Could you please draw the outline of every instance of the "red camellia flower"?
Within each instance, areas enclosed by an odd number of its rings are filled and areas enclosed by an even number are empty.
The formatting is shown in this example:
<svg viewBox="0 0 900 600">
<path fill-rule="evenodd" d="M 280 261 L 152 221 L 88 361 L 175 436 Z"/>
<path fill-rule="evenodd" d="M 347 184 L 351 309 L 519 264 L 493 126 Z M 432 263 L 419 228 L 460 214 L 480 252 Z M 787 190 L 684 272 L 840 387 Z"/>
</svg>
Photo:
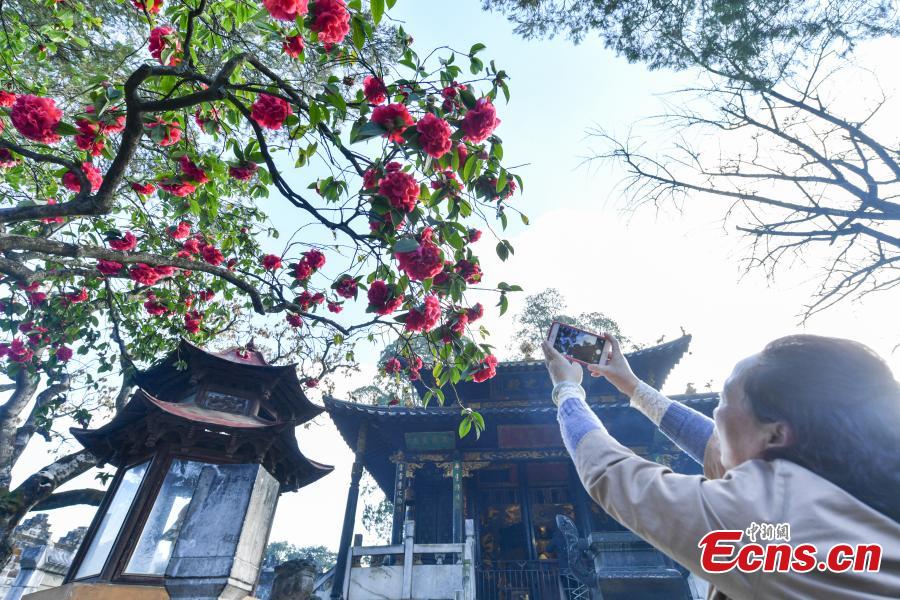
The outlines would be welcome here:
<svg viewBox="0 0 900 600">
<path fill-rule="evenodd" d="M 477 303 L 467 310 L 466 314 L 469 322 L 474 322 L 483 317 L 484 312 L 484 308 L 481 303 Z"/>
<path fill-rule="evenodd" d="M 48 217 L 41 219 L 41 222 L 45 224 L 57 224 L 65 222 L 65 218 L 61 216 L 57 216 L 55 217 Z M 57 201 L 54 199 L 48 199 L 47 205 L 56 205 Z"/>
<path fill-rule="evenodd" d="M 329 301 L 327 305 L 329 311 L 336 314 L 342 312 L 343 308 L 341 304 L 337 302 Z"/>
<path fill-rule="evenodd" d="M 398 260 L 400 270 L 405 271 L 412 280 L 423 280 L 436 276 L 443 268 L 443 256 L 441 250 L 431 240 L 432 231 L 430 227 L 422 231 L 420 243 L 417 249 L 407 252 L 399 252 L 395 255 Z"/>
<path fill-rule="evenodd" d="M 488 355 L 480 364 L 477 370 L 473 374 L 473 380 L 478 383 L 483 382 L 494 377 L 496 374 L 496 369 L 498 362 L 497 358 L 493 355 Z"/>
<path fill-rule="evenodd" d="M 130 251 L 135 249 L 137 244 L 137 240 L 133 233 L 129 231 L 123 237 L 109 240 L 109 244 L 112 249 L 120 251 Z"/>
<path fill-rule="evenodd" d="M 404 299 L 402 295 L 396 297 L 393 291 L 383 280 L 374 280 L 370 286 L 367 293 L 370 309 L 378 315 L 389 315 L 399 308 L 402 304 Z"/>
<path fill-rule="evenodd" d="M 224 256 L 220 250 L 211 245 L 208 244 L 201 246 L 200 253 L 204 261 L 214 266 L 218 266 L 224 262 Z"/>
<path fill-rule="evenodd" d="M 463 277 L 467 283 L 472 284 L 481 282 L 482 272 L 479 265 L 464 259 L 461 259 L 455 266 L 455 271 Z"/>
<path fill-rule="evenodd" d="M 61 137 L 55 131 L 62 118 L 62 111 L 56 107 L 55 101 L 51 98 L 39 97 L 31 95 L 22 95 L 17 97 L 11 109 L 11 120 L 13 125 L 21 135 L 31 140 L 46 144 L 57 143 Z"/>
<path fill-rule="evenodd" d="M 398 373 L 402 370 L 402 365 L 399 360 L 395 357 L 394 357 L 386 361 L 384 368 L 385 373 L 389 374 L 393 374 Z"/>
<path fill-rule="evenodd" d="M 299 280 L 305 280 L 309 278 L 312 274 L 314 270 L 307 260 L 302 260 L 294 265 L 294 277 Z"/>
<path fill-rule="evenodd" d="M 283 49 L 286 54 L 293 58 L 297 58 L 303 53 L 305 48 L 303 38 L 299 35 L 286 37 L 283 43 Z"/>
<path fill-rule="evenodd" d="M 16 166 L 18 163 L 18 161 L 7 148 L 0 148 L 0 168 L 10 168 Z"/>
<path fill-rule="evenodd" d="M 317 0 L 315 4 L 315 19 L 310 29 L 318 33 L 318 40 L 324 44 L 333 44 L 342 42 L 350 29 L 350 15 L 343 0 Z"/>
<path fill-rule="evenodd" d="M 407 213 L 411 212 L 416 206 L 419 197 L 420 189 L 419 184 L 413 176 L 407 173 L 400 171 L 394 171 L 386 174 L 380 181 L 378 190 L 379 194 L 387 198 L 392 207 L 402 212 Z"/>
<path fill-rule="evenodd" d="M 303 252 L 304 258 L 314 270 L 321 269 L 325 265 L 326 259 L 325 255 L 321 251 L 314 249 Z"/>
<path fill-rule="evenodd" d="M 351 299 L 356 298 L 358 291 L 358 282 L 353 278 L 349 276 L 344 276 L 339 279 L 334 287 L 336 294 L 344 298 Z"/>
<path fill-rule="evenodd" d="M 75 304 L 87 301 L 88 299 L 88 294 L 86 288 L 82 287 L 78 292 L 67 293 L 64 297 L 67 304 Z"/>
<path fill-rule="evenodd" d="M 251 162 L 243 162 L 238 165 L 229 167 L 229 175 L 235 179 L 242 181 L 249 181 L 258 170 L 258 165 Z"/>
<path fill-rule="evenodd" d="M 319 383 L 318 379 L 312 378 L 307 378 L 305 381 L 305 385 L 309 388 L 315 388 L 317 387 Z"/>
<path fill-rule="evenodd" d="M 439 158 L 448 152 L 452 145 L 450 137 L 452 133 L 451 129 L 448 123 L 432 113 L 428 113 L 417 123 L 416 128 L 419 133 L 419 141 L 424 151 L 429 155 L 435 158 Z"/>
<path fill-rule="evenodd" d="M 97 264 L 97 268 L 102 274 L 107 275 L 116 275 L 122 270 L 123 266 L 122 264 L 117 262 L 108 260 L 100 259 Z"/>
<path fill-rule="evenodd" d="M 202 290 L 197 294 L 201 301 L 206 302 L 210 300 L 215 296 L 215 292 L 211 289 L 205 289 L 207 290 Z"/>
<path fill-rule="evenodd" d="M 154 316 L 160 316 L 165 315 L 168 311 L 167 306 L 159 301 L 154 293 L 151 292 L 147 294 L 147 299 L 143 305 L 145 309 L 150 314 Z"/>
<path fill-rule="evenodd" d="M 263 93 L 262 92 L 252 106 L 251 117 L 255 121 L 262 127 L 274 130 L 280 129 L 288 116 L 292 114 L 292 109 L 289 103 L 278 97 Z"/>
<path fill-rule="evenodd" d="M 172 226 L 168 228 L 169 233 L 172 238 L 178 240 L 187 238 L 190 234 L 191 228 L 191 223 L 187 221 L 182 221 L 176 226 Z"/>
<path fill-rule="evenodd" d="M 381 104 L 386 101 L 388 91 L 383 81 L 379 78 L 370 75 L 365 78 L 363 84 L 363 89 L 366 100 L 372 104 Z"/>
<path fill-rule="evenodd" d="M 81 118 L 76 120 L 76 126 L 79 130 L 79 134 L 75 136 L 75 142 L 77 147 L 82 150 L 88 152 L 95 157 L 100 155 L 105 145 L 105 140 L 101 137 L 97 137 L 101 126 L 86 119 Z"/>
<path fill-rule="evenodd" d="M 406 331 L 429 331 L 435 326 L 440 318 L 441 312 L 440 304 L 438 298 L 433 295 L 425 296 L 424 302 L 422 306 L 413 308 L 408 312 L 405 325 Z"/>
<path fill-rule="evenodd" d="M 167 122 L 162 119 L 158 119 L 157 121 L 145 124 L 145 126 L 149 129 L 153 130 L 158 127 L 162 127 L 161 131 L 165 132 L 164 133 L 158 142 L 161 147 L 170 146 L 175 144 L 181 139 L 182 131 L 179 122 Z"/>
<path fill-rule="evenodd" d="M 378 186 L 380 179 L 381 175 L 377 169 L 373 168 L 369 168 L 364 172 L 363 179 L 363 189 L 372 189 Z"/>
<path fill-rule="evenodd" d="M 485 139 L 500 125 L 500 121 L 496 116 L 496 111 L 489 98 L 481 98 L 476 103 L 475 107 L 469 110 L 464 117 L 461 123 L 461 128 L 464 133 L 464 139 L 475 143 L 479 143 Z"/>
<path fill-rule="evenodd" d="M 139 263 L 129 268 L 129 275 L 131 279 L 142 285 L 152 286 L 158 282 L 160 278 L 160 276 L 154 268 L 144 263 Z"/>
<path fill-rule="evenodd" d="M 305 15 L 308 11 L 308 0 L 263 0 L 263 4 L 271 16 L 275 19 L 285 21 L 294 21 L 298 15 Z"/>
<path fill-rule="evenodd" d="M 116 107 L 109 107 L 99 119 L 98 124 L 100 133 L 107 134 L 118 133 L 124 130 L 126 119 L 125 115 L 118 114 L 120 110 Z M 86 105 L 85 112 L 93 115 L 96 111 L 93 105 Z"/>
<path fill-rule="evenodd" d="M 158 275 L 162 278 L 166 277 L 170 277 L 176 273 L 177 268 L 173 266 L 167 265 L 161 266 L 155 266 L 154 269 Z"/>
<path fill-rule="evenodd" d="M 88 180 L 92 192 L 96 192 L 101 186 L 103 179 L 102 175 L 99 170 L 94 167 L 90 162 L 82 162 L 82 169 Z M 74 192 L 80 192 L 81 186 L 80 180 L 75 173 L 70 170 L 63 175 L 62 182 L 66 188 Z"/>
<path fill-rule="evenodd" d="M 181 49 L 180 42 L 175 36 L 175 31 L 172 27 L 163 26 L 154 28 L 151 32 L 149 38 L 148 50 L 153 57 L 163 64 L 163 53 L 169 48 L 174 48 L 174 51 L 168 59 L 168 66 L 175 66 L 181 62 L 181 57 L 178 55 Z"/>
<path fill-rule="evenodd" d="M 282 262 L 280 257 L 276 255 L 272 254 L 268 254 L 263 257 L 262 261 L 262 265 L 265 270 L 274 271 L 282 266 Z"/>
<path fill-rule="evenodd" d="M 404 143 L 402 135 L 406 128 L 414 124 L 414 120 L 404 104 L 397 103 L 393 103 L 383 106 L 379 106 L 374 109 L 371 117 L 371 121 L 381 126 L 387 130 L 383 137 L 385 137 L 397 143 Z"/>
<path fill-rule="evenodd" d="M 194 192 L 197 188 L 192 183 L 178 179 L 165 179 L 159 182 L 160 188 L 178 197 L 184 197 Z"/>
<path fill-rule="evenodd" d="M 303 321 L 301 315 L 291 313 L 286 316 L 286 320 L 292 328 L 297 328 L 303 326 Z"/>
<path fill-rule="evenodd" d="M 190 333 L 194 334 L 199 332 L 204 313 L 197 311 L 190 311 L 184 315 L 185 329 Z"/>
<path fill-rule="evenodd" d="M 56 350 L 55 355 L 56 359 L 62 362 L 66 362 L 71 359 L 73 355 L 73 350 L 70 348 L 65 346 L 61 346 Z"/>
<path fill-rule="evenodd" d="M 480 240 L 482 233 L 481 231 L 477 229 L 472 228 L 468 230 L 468 234 L 469 242 L 474 243 Z"/>
<path fill-rule="evenodd" d="M 16 100 L 16 96 L 14 93 L 3 90 L 0 90 L 0 107 L 10 107 L 14 104 Z"/>
<path fill-rule="evenodd" d="M 143 12 L 145 11 L 150 14 L 158 14 L 162 8 L 163 0 L 131 0 L 135 8 Z"/>
<path fill-rule="evenodd" d="M 137 182 L 132 182 L 131 185 L 132 190 L 142 195 L 150 195 L 156 190 L 156 186 L 152 183 L 146 183 L 142 184 Z"/>
<path fill-rule="evenodd" d="M 209 178 L 205 171 L 192 161 L 189 157 L 185 155 L 179 158 L 179 166 L 185 179 L 201 185 L 209 182 Z"/>
</svg>

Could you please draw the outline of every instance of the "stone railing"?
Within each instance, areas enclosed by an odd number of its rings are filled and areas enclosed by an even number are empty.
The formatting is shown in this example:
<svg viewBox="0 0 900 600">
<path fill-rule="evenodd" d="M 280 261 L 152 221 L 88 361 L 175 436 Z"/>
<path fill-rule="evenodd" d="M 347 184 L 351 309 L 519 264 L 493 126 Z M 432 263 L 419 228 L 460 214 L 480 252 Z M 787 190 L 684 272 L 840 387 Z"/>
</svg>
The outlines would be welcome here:
<svg viewBox="0 0 900 600">
<path fill-rule="evenodd" d="M 474 547 L 474 525 L 472 520 L 465 520 L 465 541 L 461 543 L 433 544 L 414 544 L 415 525 L 413 521 L 405 523 L 403 544 L 387 546 L 365 546 L 355 545 L 350 549 L 347 570 L 343 584 L 343 599 L 348 600 L 370 599 L 411 600 L 424 600 L 436 598 L 455 600 L 475 600 Z"/>
</svg>

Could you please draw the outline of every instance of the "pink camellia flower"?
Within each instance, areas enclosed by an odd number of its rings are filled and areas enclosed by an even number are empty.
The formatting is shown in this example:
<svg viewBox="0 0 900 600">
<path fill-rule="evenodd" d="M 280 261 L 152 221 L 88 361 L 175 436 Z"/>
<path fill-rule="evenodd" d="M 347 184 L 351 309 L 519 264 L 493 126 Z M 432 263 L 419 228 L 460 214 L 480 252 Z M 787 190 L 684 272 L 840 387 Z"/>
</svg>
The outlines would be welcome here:
<svg viewBox="0 0 900 600">
<path fill-rule="evenodd" d="M 415 122 L 404 104 L 397 103 L 393 103 L 382 106 L 378 106 L 372 111 L 371 121 L 383 127 L 387 131 L 383 136 L 397 143 L 404 143 L 402 133 Z"/>
<path fill-rule="evenodd" d="M 145 309 L 150 315 L 157 316 L 165 315 L 168 311 L 168 307 L 158 300 L 157 296 L 152 292 L 147 294 L 147 299 L 143 305 Z"/>
<path fill-rule="evenodd" d="M 134 191 L 141 195 L 150 195 L 156 190 L 156 186 L 152 183 L 144 183 L 132 182 L 131 187 Z"/>
<path fill-rule="evenodd" d="M 358 291 L 358 282 L 352 277 L 345 275 L 339 279 L 334 287 L 336 294 L 344 298 L 351 299 L 356 298 Z"/>
<path fill-rule="evenodd" d="M 318 40 L 324 44 L 334 44 L 342 42 L 350 30 L 350 15 L 343 0 L 317 0 L 314 7 L 315 19 L 311 26 L 312 30 L 318 33 Z"/>
<path fill-rule="evenodd" d="M 285 21 L 294 21 L 298 15 L 305 15 L 308 11 L 308 0 L 263 0 L 263 4 L 271 16 L 275 19 Z"/>
<path fill-rule="evenodd" d="M 161 189 L 178 197 L 184 197 L 194 192 L 196 189 L 195 185 L 189 182 L 178 179 L 165 179 L 158 182 Z"/>
<path fill-rule="evenodd" d="M 174 239 L 178 240 L 187 238 L 190 234 L 191 228 L 191 223 L 187 221 L 182 221 L 176 226 L 170 226 L 168 229 L 169 235 Z"/>
<path fill-rule="evenodd" d="M 179 166 L 183 175 L 184 179 L 192 182 L 197 185 L 201 185 L 209 182 L 209 178 L 206 172 L 195 163 L 186 155 L 179 158 Z"/>
<path fill-rule="evenodd" d="M 386 101 L 388 91 L 382 79 L 370 75 L 364 78 L 363 89 L 364 95 L 367 101 L 372 104 L 381 104 Z"/>
<path fill-rule="evenodd" d="M 56 105 L 54 99 L 29 95 L 21 95 L 16 98 L 10 112 L 12 124 L 20 134 L 31 140 L 46 144 L 57 143 L 61 138 L 55 131 L 62 118 L 62 112 Z"/>
<path fill-rule="evenodd" d="M 34 355 L 34 352 L 28 347 L 24 341 L 17 337 L 16 336 L 8 346 L 3 345 L 3 352 L 11 362 L 22 363 L 30 362 Z"/>
<path fill-rule="evenodd" d="M 432 294 L 425 297 L 422 307 L 413 307 L 407 314 L 405 326 L 405 330 L 418 332 L 432 330 L 440 319 L 441 311 L 440 304 L 438 298 Z"/>
<path fill-rule="evenodd" d="M 82 162 L 82 169 L 90 184 L 91 191 L 96 192 L 102 184 L 103 177 L 99 170 L 89 162 Z M 81 188 L 81 184 L 79 178 L 74 172 L 70 170 L 63 175 L 62 182 L 64 187 L 74 192 L 80 192 Z"/>
<path fill-rule="evenodd" d="M 454 270 L 462 276 L 468 284 L 473 284 L 481 281 L 482 273 L 480 266 L 476 263 L 463 259 L 458 261 Z"/>
<path fill-rule="evenodd" d="M 170 277 L 176 273 L 177 269 L 176 267 L 168 265 L 162 265 L 153 267 L 155 271 L 161 278 Z"/>
<path fill-rule="evenodd" d="M 327 301 L 327 307 L 329 311 L 336 314 L 340 313 L 343 309 L 343 307 L 340 303 L 332 301 Z"/>
<path fill-rule="evenodd" d="M 377 187 L 380 180 L 381 175 L 379 171 L 375 168 L 369 168 L 364 172 L 363 179 L 363 188 L 368 190 Z"/>
<path fill-rule="evenodd" d="M 304 259 L 308 262 L 312 269 L 317 270 L 321 269 L 325 265 L 326 259 L 325 255 L 321 251 L 314 249 L 303 252 Z"/>
<path fill-rule="evenodd" d="M 107 134 L 119 133 L 124 130 L 126 121 L 126 116 L 118 113 L 121 111 L 116 107 L 109 107 L 100 118 L 97 123 L 100 133 Z M 85 108 L 85 112 L 92 115 L 96 112 L 95 107 L 88 104 Z"/>
<path fill-rule="evenodd" d="M 249 181 L 258 170 L 258 165 L 251 162 L 242 162 L 241 164 L 229 167 L 229 175 L 235 179 L 242 181 Z"/>
<path fill-rule="evenodd" d="M 265 270 L 272 271 L 277 269 L 282 266 L 282 261 L 280 257 L 276 255 L 272 254 L 268 254 L 263 257 L 262 261 L 262 265 Z"/>
<path fill-rule="evenodd" d="M 384 368 L 385 373 L 390 374 L 394 374 L 399 373 L 402 369 L 402 365 L 396 357 L 393 357 L 386 362 Z"/>
<path fill-rule="evenodd" d="M 79 291 L 75 292 L 68 293 L 64 295 L 64 299 L 67 304 L 75 304 L 84 302 L 88 300 L 88 294 L 86 288 L 82 287 Z"/>
<path fill-rule="evenodd" d="M 122 264 L 117 262 L 108 260 L 100 259 L 97 264 L 97 269 L 104 275 L 116 275 L 122 270 L 123 266 Z"/>
<path fill-rule="evenodd" d="M 129 268 L 129 277 L 133 280 L 142 285 L 151 286 L 159 282 L 160 276 L 154 268 L 144 263 L 139 263 Z"/>
<path fill-rule="evenodd" d="M 159 13 L 163 4 L 163 0 L 131 0 L 135 8 L 141 11 L 154 15 Z"/>
<path fill-rule="evenodd" d="M 145 124 L 145 127 L 151 130 L 161 127 L 164 133 L 158 142 L 161 147 L 170 146 L 175 144 L 181 139 L 182 133 L 180 123 L 176 122 L 167 122 L 160 118 L 157 121 Z M 153 137 L 152 132 L 150 137 Z"/>
<path fill-rule="evenodd" d="M 322 292 L 317 292 L 311 297 L 311 301 L 315 304 L 319 304 L 320 305 L 325 302 L 325 296 Z"/>
<path fill-rule="evenodd" d="M 200 290 L 197 295 L 201 301 L 206 302 L 210 301 L 215 296 L 215 292 L 211 289 Z"/>
<path fill-rule="evenodd" d="M 396 297 L 391 287 L 387 285 L 385 281 L 381 280 L 375 280 L 369 287 L 367 294 L 370 310 L 376 314 L 381 315 L 389 315 L 399 308 L 402 304 L 404 299 L 402 295 Z"/>
<path fill-rule="evenodd" d="M 298 328 L 303 325 L 303 321 L 301 315 L 292 313 L 291 313 L 286 316 L 286 320 L 292 328 Z"/>
<path fill-rule="evenodd" d="M 474 381 L 478 383 L 485 381 L 492 378 L 496 375 L 496 368 L 499 360 L 493 355 L 488 355 L 480 364 L 472 376 Z"/>
<path fill-rule="evenodd" d="M 300 35 L 286 37 L 283 43 L 283 50 L 289 57 L 295 58 L 299 57 L 304 51 L 305 47 L 303 39 Z"/>
<path fill-rule="evenodd" d="M 184 315 L 184 319 L 185 329 L 190 333 L 194 334 L 199 332 L 204 313 L 194 310 L 196 311 L 190 311 Z"/>
<path fill-rule="evenodd" d="M 65 222 L 65 218 L 61 216 L 56 216 L 54 217 L 48 217 L 41 219 L 41 222 L 45 224 L 57 224 Z M 56 205 L 58 202 L 54 199 L 47 199 L 47 205 Z"/>
<path fill-rule="evenodd" d="M 303 311 L 308 310 L 312 306 L 313 302 L 313 294 L 306 290 L 304 290 L 294 298 L 294 303 L 300 306 Z"/>
<path fill-rule="evenodd" d="M 55 358 L 61 362 L 66 362 L 72 358 L 73 354 L 73 350 L 65 345 L 58 347 L 55 353 Z"/>
<path fill-rule="evenodd" d="M 472 228 L 468 230 L 467 235 L 470 243 L 474 243 L 480 240 L 482 233 L 479 229 Z"/>
<path fill-rule="evenodd" d="M 268 129 L 276 130 L 281 128 L 286 118 L 292 114 L 292 109 L 289 103 L 281 98 L 267 94 L 261 93 L 252 105 L 251 118 L 261 126 Z"/>
<path fill-rule="evenodd" d="M 318 379 L 312 378 L 306 378 L 305 383 L 306 387 L 311 388 L 315 388 L 317 387 L 319 383 Z"/>
<path fill-rule="evenodd" d="M 167 66 L 175 66 L 181 62 L 181 58 L 179 55 L 181 48 L 180 42 L 176 36 L 173 28 L 165 26 L 153 28 L 150 34 L 149 39 L 148 49 L 151 55 L 163 65 L 163 52 L 172 47 L 174 51 L 168 59 Z"/>
<path fill-rule="evenodd" d="M 399 252 L 395 254 L 399 264 L 399 269 L 406 272 L 409 277 L 414 280 L 423 280 L 433 277 L 442 271 L 444 266 L 442 250 L 431 241 L 432 229 L 427 227 L 420 236 L 420 244 L 417 249 L 407 252 Z"/>
<path fill-rule="evenodd" d="M 4 90 L 0 90 L 0 107 L 10 107 L 14 104 L 16 100 L 16 96 L 14 93 Z"/>
<path fill-rule="evenodd" d="M 481 98 L 476 103 L 475 107 L 469 110 L 465 115 L 460 126 L 464 133 L 464 139 L 476 143 L 480 143 L 485 139 L 500 125 L 500 121 L 496 116 L 496 111 L 489 98 Z"/>
<path fill-rule="evenodd" d="M 450 137 L 452 133 L 450 126 L 446 121 L 438 117 L 432 113 L 428 113 L 417 123 L 416 127 L 419 134 L 419 141 L 424 151 L 429 155 L 435 158 L 439 158 L 448 152 L 452 145 Z"/>
<path fill-rule="evenodd" d="M 125 235 L 120 238 L 112 239 L 109 242 L 110 247 L 115 250 L 122 251 L 130 251 L 135 249 L 137 245 L 137 239 L 131 231 L 125 233 Z"/>
<path fill-rule="evenodd" d="M 401 212 L 408 213 L 415 209 L 420 193 L 420 188 L 418 183 L 412 175 L 401 171 L 394 171 L 386 174 L 380 181 L 378 190 L 379 194 L 387 198 L 391 206 Z"/>
<path fill-rule="evenodd" d="M 214 266 L 218 266 L 224 262 L 224 256 L 220 250 L 211 245 L 208 244 L 201 246 L 200 253 L 204 261 Z"/>
<path fill-rule="evenodd" d="M 79 134 L 75 136 L 75 143 L 78 148 L 89 153 L 95 157 L 100 155 L 105 145 L 105 140 L 98 135 L 100 128 L 98 124 L 93 123 L 86 119 L 78 119 L 75 126 L 79 129 Z"/>
<path fill-rule="evenodd" d="M 469 322 L 474 322 L 483 317 L 484 312 L 484 308 L 481 303 L 477 303 L 467 310 L 466 314 Z"/>
</svg>

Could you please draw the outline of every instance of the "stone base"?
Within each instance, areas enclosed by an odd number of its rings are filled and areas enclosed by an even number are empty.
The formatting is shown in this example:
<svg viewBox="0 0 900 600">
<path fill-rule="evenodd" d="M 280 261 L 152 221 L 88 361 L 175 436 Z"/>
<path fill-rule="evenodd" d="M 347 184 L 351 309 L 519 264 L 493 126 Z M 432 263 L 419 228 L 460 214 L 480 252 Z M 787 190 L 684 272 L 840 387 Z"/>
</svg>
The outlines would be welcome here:
<svg viewBox="0 0 900 600">
<path fill-rule="evenodd" d="M 71 583 L 66 585 L 25 595 L 22 600 L 169 600 L 169 596 L 164 587 L 160 586 L 145 586 L 99 583 Z M 256 600 L 255 598 L 248 596 L 243 600 Z"/>
</svg>

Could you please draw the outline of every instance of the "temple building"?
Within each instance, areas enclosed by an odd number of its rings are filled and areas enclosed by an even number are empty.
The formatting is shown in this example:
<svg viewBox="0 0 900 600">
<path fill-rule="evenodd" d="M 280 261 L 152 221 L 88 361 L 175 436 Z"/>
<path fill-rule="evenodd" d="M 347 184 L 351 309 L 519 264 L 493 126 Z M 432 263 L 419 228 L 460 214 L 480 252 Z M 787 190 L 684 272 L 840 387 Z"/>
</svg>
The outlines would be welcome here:
<svg viewBox="0 0 900 600">
<path fill-rule="evenodd" d="M 542 361 L 500 363 L 495 377 L 483 383 L 465 382 L 455 386 L 461 402 L 483 414 L 486 430 L 459 438 L 460 408 L 454 405 L 417 407 L 367 405 L 327 398 L 324 405 L 355 457 L 338 559 L 329 589 L 318 588 L 332 598 L 462 598 L 484 600 L 570 600 L 576 598 L 672 600 L 703 597 L 705 585 L 691 577 L 686 570 L 625 529 L 589 498 L 579 481 L 560 437 L 555 408 L 550 399 L 552 386 Z M 586 378 L 587 401 L 615 437 L 637 453 L 685 474 L 702 471 L 604 379 Z M 364 467 L 394 504 L 392 541 L 388 548 L 351 546 L 359 482 Z M 658 388 L 689 348 L 690 335 L 626 355 L 639 378 Z M 593 585 L 572 578 L 556 523 L 557 515 L 565 515 L 575 523 L 593 558 Z M 709 415 L 718 401 L 717 393 L 676 396 L 678 400 Z M 421 397 L 430 381 L 416 383 Z M 434 595 L 435 580 L 441 582 L 442 595 Z"/>
</svg>

